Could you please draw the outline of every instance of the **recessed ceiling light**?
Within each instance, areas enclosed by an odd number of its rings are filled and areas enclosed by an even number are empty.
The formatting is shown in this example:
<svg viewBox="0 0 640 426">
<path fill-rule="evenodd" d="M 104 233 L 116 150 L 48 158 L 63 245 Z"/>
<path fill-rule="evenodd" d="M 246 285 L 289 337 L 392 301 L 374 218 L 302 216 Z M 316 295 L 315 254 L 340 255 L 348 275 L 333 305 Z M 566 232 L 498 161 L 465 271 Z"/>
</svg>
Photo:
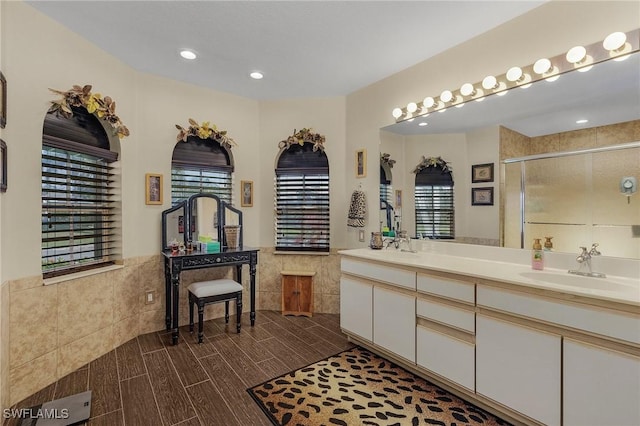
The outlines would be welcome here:
<svg viewBox="0 0 640 426">
<path fill-rule="evenodd" d="M 576 123 L 577 124 L 583 124 L 588 122 L 588 120 L 586 119 L 579 119 L 581 120 L 577 120 Z"/>
<path fill-rule="evenodd" d="M 426 126 L 429 124 L 426 122 L 421 122 L 417 125 L 422 126 Z"/>
<path fill-rule="evenodd" d="M 250 77 L 254 79 L 258 80 L 263 78 L 263 73 L 259 71 L 254 71 L 250 73 Z"/>
<path fill-rule="evenodd" d="M 196 53 L 190 50 L 185 50 L 187 49 L 180 51 L 180 56 L 185 59 L 191 60 L 196 59 L 197 56 Z"/>
</svg>

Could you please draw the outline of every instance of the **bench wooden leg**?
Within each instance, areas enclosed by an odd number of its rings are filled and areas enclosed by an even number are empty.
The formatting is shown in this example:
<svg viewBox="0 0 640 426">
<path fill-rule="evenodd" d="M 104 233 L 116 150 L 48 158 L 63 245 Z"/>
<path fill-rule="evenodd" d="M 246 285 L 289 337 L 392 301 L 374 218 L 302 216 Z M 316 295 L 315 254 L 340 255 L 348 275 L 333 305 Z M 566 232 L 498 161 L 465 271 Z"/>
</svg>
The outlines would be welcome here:
<svg viewBox="0 0 640 426">
<path fill-rule="evenodd" d="M 242 292 L 241 294 L 240 292 L 236 298 L 236 305 L 237 329 L 237 333 L 240 333 L 241 329 L 241 324 L 242 304 Z"/>
<path fill-rule="evenodd" d="M 194 302 L 190 296 L 189 298 L 189 331 L 193 333 L 194 327 Z"/>
<path fill-rule="evenodd" d="M 229 300 L 225 301 L 225 323 L 228 323 L 229 321 Z"/>
<path fill-rule="evenodd" d="M 203 343 L 203 325 L 204 307 L 204 303 L 199 301 L 198 306 L 198 343 Z"/>
</svg>

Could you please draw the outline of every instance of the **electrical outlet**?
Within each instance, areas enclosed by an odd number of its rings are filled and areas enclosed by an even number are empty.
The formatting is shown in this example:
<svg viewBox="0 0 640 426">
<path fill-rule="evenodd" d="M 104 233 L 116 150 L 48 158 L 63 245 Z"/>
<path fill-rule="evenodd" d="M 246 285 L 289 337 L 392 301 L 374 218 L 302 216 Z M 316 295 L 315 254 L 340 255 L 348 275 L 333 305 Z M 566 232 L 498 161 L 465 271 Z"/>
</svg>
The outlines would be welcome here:
<svg viewBox="0 0 640 426">
<path fill-rule="evenodd" d="M 151 304 L 155 303 L 155 291 L 151 290 L 147 290 L 145 293 L 145 304 Z"/>
<path fill-rule="evenodd" d="M 359 240 L 360 242 L 364 242 L 365 240 L 365 231 L 363 230 L 359 230 Z"/>
</svg>

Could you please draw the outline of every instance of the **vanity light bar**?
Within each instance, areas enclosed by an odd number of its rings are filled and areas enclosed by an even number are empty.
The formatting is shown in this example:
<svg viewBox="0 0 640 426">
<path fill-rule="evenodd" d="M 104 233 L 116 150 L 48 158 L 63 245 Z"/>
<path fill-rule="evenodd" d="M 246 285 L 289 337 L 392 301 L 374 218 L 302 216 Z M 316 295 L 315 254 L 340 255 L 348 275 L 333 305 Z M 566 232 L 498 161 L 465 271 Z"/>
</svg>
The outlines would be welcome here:
<svg viewBox="0 0 640 426">
<path fill-rule="evenodd" d="M 542 80 L 555 81 L 560 75 L 573 70 L 588 71 L 593 65 L 610 59 L 621 60 L 633 53 L 640 51 L 640 28 L 626 33 L 618 32 L 610 34 L 603 42 L 599 42 L 586 46 L 574 46 L 565 54 L 558 55 L 554 57 L 540 59 L 533 64 L 522 67 L 512 67 L 506 73 L 495 76 L 487 76 L 480 82 L 474 84 L 466 83 L 456 90 L 443 90 L 439 96 L 433 97 L 429 96 L 417 103 L 411 102 L 404 108 L 394 108 L 392 114 L 396 123 L 419 117 L 431 112 L 444 110 L 453 106 L 461 106 L 470 101 L 475 100 L 479 101 L 490 95 L 504 95 L 507 91 L 517 87 L 526 88 L 534 82 Z"/>
</svg>

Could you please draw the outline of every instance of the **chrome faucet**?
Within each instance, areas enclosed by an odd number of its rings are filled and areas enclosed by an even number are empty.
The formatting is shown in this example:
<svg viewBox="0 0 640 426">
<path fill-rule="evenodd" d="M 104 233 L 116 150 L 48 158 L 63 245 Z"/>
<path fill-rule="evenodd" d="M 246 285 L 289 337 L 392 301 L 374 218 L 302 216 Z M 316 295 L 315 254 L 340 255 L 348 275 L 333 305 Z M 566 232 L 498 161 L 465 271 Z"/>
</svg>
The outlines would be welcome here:
<svg viewBox="0 0 640 426">
<path fill-rule="evenodd" d="M 591 248 L 588 252 L 586 247 L 580 247 L 581 253 L 577 256 L 576 260 L 579 264 L 578 270 L 569 270 L 568 273 L 584 276 L 603 278 L 607 277 L 605 274 L 592 271 L 591 260 L 593 256 L 600 256 L 601 252 L 596 248 L 600 245 L 597 243 L 593 243 Z M 583 270 L 587 268 L 587 271 Z"/>
<path fill-rule="evenodd" d="M 386 249 L 392 244 L 394 245 L 395 249 L 400 249 L 403 251 L 415 252 L 416 251 L 411 249 L 411 240 L 407 235 L 407 231 L 403 230 L 398 232 L 396 236 L 392 238 L 388 237 L 383 239 Z M 401 247 L 406 243 L 407 249 Z"/>
</svg>

